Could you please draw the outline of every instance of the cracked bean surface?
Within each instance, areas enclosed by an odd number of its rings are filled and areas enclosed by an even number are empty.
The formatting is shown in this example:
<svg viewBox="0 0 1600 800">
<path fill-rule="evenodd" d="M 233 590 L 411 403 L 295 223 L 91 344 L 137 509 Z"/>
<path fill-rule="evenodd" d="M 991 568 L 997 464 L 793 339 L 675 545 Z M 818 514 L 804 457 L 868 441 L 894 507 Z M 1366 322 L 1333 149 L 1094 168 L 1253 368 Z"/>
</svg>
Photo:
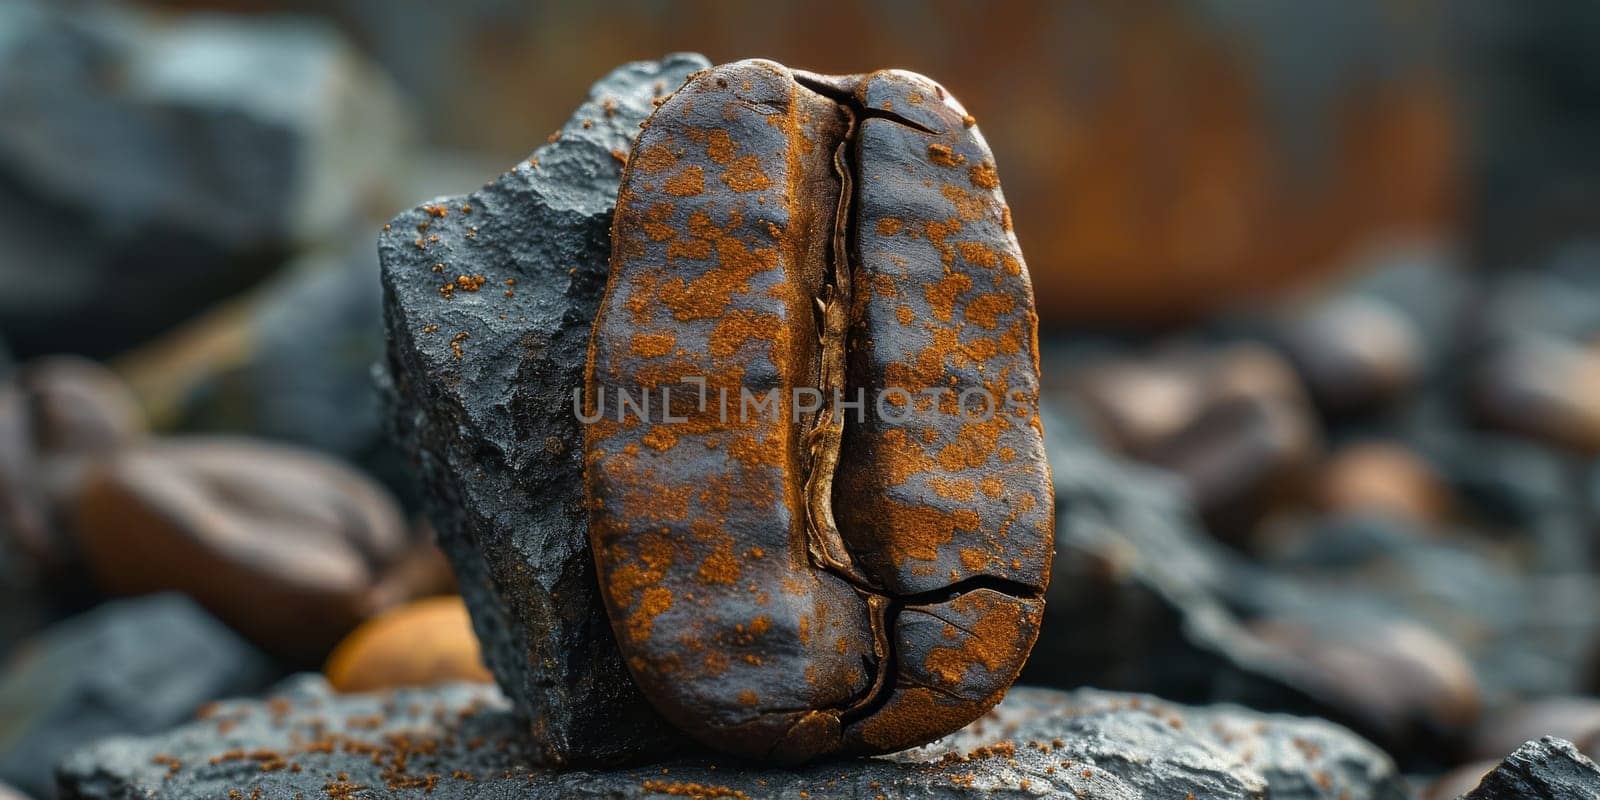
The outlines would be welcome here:
<svg viewBox="0 0 1600 800">
<path fill-rule="evenodd" d="M 614 222 L 611 275 L 594 328 L 585 397 L 585 472 L 598 577 L 621 652 L 640 688 L 669 720 L 706 745 L 744 756 L 781 761 L 897 751 L 956 731 L 995 705 L 1015 678 L 1036 637 L 1053 545 L 1053 496 L 1037 410 L 1038 350 L 1033 294 L 990 153 L 971 117 L 938 83 L 902 70 L 832 78 L 753 59 L 696 73 L 648 119 L 625 169 Z"/>
</svg>

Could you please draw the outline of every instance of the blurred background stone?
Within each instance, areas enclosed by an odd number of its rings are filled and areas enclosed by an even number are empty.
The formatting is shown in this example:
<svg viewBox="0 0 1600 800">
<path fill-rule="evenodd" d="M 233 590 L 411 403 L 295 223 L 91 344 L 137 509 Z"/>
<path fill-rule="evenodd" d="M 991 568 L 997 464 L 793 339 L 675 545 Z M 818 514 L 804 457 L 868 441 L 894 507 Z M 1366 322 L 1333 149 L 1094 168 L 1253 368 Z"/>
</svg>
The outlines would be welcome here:
<svg viewBox="0 0 1600 800">
<path fill-rule="evenodd" d="M 54 764 L 72 750 L 105 735 L 155 733 L 190 719 L 206 702 L 260 689 L 271 674 L 269 663 L 261 653 L 187 599 L 176 595 L 159 595 L 109 604 L 56 625 L 10 656 L 0 676 L 0 778 L 42 799 L 55 797 Z"/>
<path fill-rule="evenodd" d="M 431 139 L 492 153 L 504 164 L 526 155 L 529 133 L 555 130 L 592 77 L 630 59 L 692 46 L 719 63 L 756 55 L 825 73 L 849 74 L 890 64 L 939 79 L 974 112 L 994 150 L 1046 325 L 1065 328 L 1170 325 L 1337 269 L 1350 249 L 1393 237 L 1446 237 L 1467 204 L 1470 178 L 1460 172 L 1472 131 L 1462 130 L 1453 79 L 1456 15 L 1430 4 L 1397 14 L 1386 0 L 1250 5 L 1184 0 L 1129 4 L 1025 2 L 986 8 L 942 0 L 921 14 L 892 4 L 835 1 L 738 6 L 706 0 L 666 6 L 645 0 L 624 0 L 599 8 L 577 2 L 526 6 L 479 0 L 380 14 L 368 0 L 160 0 L 163 6 L 261 11 L 307 10 L 342 22 L 429 112 L 422 121 Z"/>
<path fill-rule="evenodd" d="M 332 687 L 338 692 L 362 692 L 411 686 L 426 686 L 449 682 L 492 682 L 493 678 L 483 665 L 479 645 L 464 603 L 455 595 L 420 600 L 392 609 L 365 622 L 341 641 L 329 657 L 324 672 Z"/>
<path fill-rule="evenodd" d="M 20 355 L 70 351 L 102 356 L 144 339 L 260 279 L 296 246 L 342 230 L 383 187 L 386 172 L 396 164 L 405 138 L 406 122 L 390 84 L 331 28 L 303 20 L 245 24 L 223 17 L 159 18 L 88 2 L 69 9 L 60 4 L 20 0 L 0 10 L 0 99 L 9 121 L 0 131 L 0 215 L 28 235 L 9 237 L 0 279 L 12 289 L 0 297 L 0 331 Z"/>
<path fill-rule="evenodd" d="M 368 236 L 345 247 L 308 252 L 291 262 L 261 286 L 211 310 L 151 342 L 119 357 L 113 364 L 145 406 L 156 430 L 198 433 L 240 433 L 312 448 L 359 466 L 379 478 L 412 507 L 410 479 L 400 455 L 384 437 L 379 398 L 371 371 L 383 352 L 382 306 L 377 257 Z"/>
</svg>

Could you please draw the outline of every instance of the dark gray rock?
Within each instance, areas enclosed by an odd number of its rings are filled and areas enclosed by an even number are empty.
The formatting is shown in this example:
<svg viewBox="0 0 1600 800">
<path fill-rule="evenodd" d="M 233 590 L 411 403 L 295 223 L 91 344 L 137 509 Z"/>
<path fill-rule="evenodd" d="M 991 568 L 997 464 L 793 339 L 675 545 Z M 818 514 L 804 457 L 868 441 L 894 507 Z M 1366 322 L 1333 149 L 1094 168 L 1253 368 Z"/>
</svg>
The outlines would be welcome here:
<svg viewBox="0 0 1600 800">
<path fill-rule="evenodd" d="M 1547 736 L 1538 740 L 1525 743 L 1485 776 L 1475 789 L 1462 796 L 1467 800 L 1592 800 L 1600 795 L 1600 768 L 1569 741 Z"/>
<path fill-rule="evenodd" d="M 1056 550 L 1042 631 L 1023 675 L 1026 681 L 1066 687 L 1093 685 L 1111 689 L 1152 692 L 1184 702 L 1236 700 L 1273 707 L 1311 710 L 1313 701 L 1276 674 L 1273 652 L 1248 634 L 1237 614 L 1223 600 L 1230 583 L 1255 579 L 1236 556 L 1205 534 L 1177 476 L 1112 457 L 1061 433 L 1077 426 L 1057 422 L 1059 415 L 1046 411 L 1044 420 L 1057 503 Z"/>
<path fill-rule="evenodd" d="M 99 3 L 66 4 L 21 0 L 0 5 L 0 105 L 6 109 L 6 123 L 0 130 L 0 213 L 10 224 L 0 278 L 11 289 L 0 298 L 0 330 L 20 355 L 67 351 L 103 356 L 148 337 L 273 270 L 287 252 L 352 222 L 358 203 L 371 197 L 397 160 L 407 126 L 392 88 L 330 28 L 305 21 L 245 21 L 214 16 L 150 17 Z"/>
<path fill-rule="evenodd" d="M 119 364 L 158 429 L 170 432 L 244 434 L 316 449 L 362 467 L 395 490 L 410 489 L 411 479 L 397 450 L 385 435 L 380 398 L 370 373 L 384 353 L 382 298 L 377 255 L 368 240 L 358 246 L 320 249 L 297 258 L 257 288 L 119 358 Z"/>
<path fill-rule="evenodd" d="M 1383 753 L 1328 723 L 1265 715 L 1234 708 L 1191 709 L 1140 696 L 1017 687 L 993 712 L 953 736 L 889 757 L 771 769 L 733 761 L 677 760 L 618 770 L 551 770 L 530 764 L 538 749 L 496 689 L 459 685 L 367 695 L 333 695 L 320 677 L 293 679 L 271 700 L 222 703 L 198 721 L 151 738 L 116 738 L 76 752 L 63 763 L 59 775 L 65 798 L 84 800 L 137 797 L 155 800 L 228 797 L 230 791 L 263 798 L 336 797 L 527 798 L 856 798 L 1075 797 L 1090 800 L 1273 798 L 1280 800 L 1398 798 L 1399 777 Z"/>
<path fill-rule="evenodd" d="M 247 340 L 245 358 L 200 378 L 179 402 L 175 427 L 187 431 L 244 433 L 307 446 L 357 462 L 372 452 L 383 435 L 379 399 L 371 380 L 370 367 L 383 356 L 382 307 L 377 259 L 369 246 L 347 253 L 314 255 L 291 264 L 288 271 L 265 286 L 251 304 L 241 335 Z"/>
<path fill-rule="evenodd" d="M 610 251 L 609 227 L 623 160 L 654 101 L 709 64 L 698 55 L 673 55 L 661 61 L 627 64 L 601 80 L 553 141 L 478 192 L 434 201 L 395 217 L 379 238 L 388 344 L 388 366 L 394 435 L 420 475 L 425 505 L 458 574 L 489 667 L 530 723 L 542 759 L 554 762 L 610 761 L 664 747 L 677 738 L 639 696 L 620 659 L 595 586 L 583 500 L 580 428 L 574 413 L 574 392 L 581 388 L 591 322 L 603 291 Z"/>
<path fill-rule="evenodd" d="M 259 689 L 271 677 L 266 657 L 186 598 L 176 595 L 159 595 L 113 603 L 53 626 L 14 654 L 0 679 L 0 778 L 40 798 L 53 797 L 52 769 L 70 750 L 105 736 L 154 733 L 189 719 L 205 702 Z"/>
<path fill-rule="evenodd" d="M 1472 664 L 1446 641 L 1420 627 L 1427 600 L 1418 589 L 1406 590 L 1404 572 L 1351 566 L 1319 581 L 1317 573 L 1249 562 L 1206 536 L 1176 477 L 1107 456 L 1056 431 L 1071 431 L 1046 413 L 1045 426 L 1057 498 L 1056 554 L 1041 634 L 1023 675 L 1024 681 L 1063 687 L 1093 685 L 1115 690 L 1148 692 L 1187 703 L 1229 702 L 1335 720 L 1407 757 L 1449 746 L 1471 729 L 1479 695 Z M 1505 593 L 1478 602 L 1469 597 L 1477 583 L 1447 583 L 1445 577 L 1479 576 L 1488 568 L 1465 556 L 1438 567 L 1429 587 L 1461 602 L 1450 619 L 1469 631 L 1467 616 Z M 1341 588 L 1340 583 L 1375 586 L 1357 594 Z"/>
</svg>

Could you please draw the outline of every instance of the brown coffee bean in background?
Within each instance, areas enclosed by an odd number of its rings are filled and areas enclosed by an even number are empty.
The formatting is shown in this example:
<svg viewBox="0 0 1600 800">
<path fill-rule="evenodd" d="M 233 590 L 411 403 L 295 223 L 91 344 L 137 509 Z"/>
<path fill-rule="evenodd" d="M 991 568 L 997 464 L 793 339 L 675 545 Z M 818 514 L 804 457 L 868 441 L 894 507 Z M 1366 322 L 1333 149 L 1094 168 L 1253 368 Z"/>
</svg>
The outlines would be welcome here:
<svg viewBox="0 0 1600 800">
<path fill-rule="evenodd" d="M 1553 445 L 1588 454 L 1600 453 L 1600 352 L 1551 337 L 1527 338 L 1503 345 L 1483 360 L 1469 391 L 1469 402 L 1481 421 L 1496 428 L 1538 439 Z"/>
<path fill-rule="evenodd" d="M 603 415 L 585 431 L 592 542 L 603 593 L 622 653 L 642 691 L 667 718 L 706 745 L 748 756 L 794 762 L 823 755 L 897 751 L 958 729 L 994 705 L 1014 679 L 1036 636 L 1052 548 L 1053 498 L 1037 413 L 1037 336 L 1032 294 L 990 154 L 971 118 L 939 85 L 897 70 L 840 78 L 795 73 L 773 62 L 746 61 L 701 72 L 655 111 L 630 158 L 618 198 L 608 290 L 595 325 L 588 382 L 588 412 Z M 825 400 L 865 391 L 864 420 L 849 411 L 790 414 L 795 389 L 816 389 Z M 653 390 L 652 422 L 618 422 L 619 394 Z M 740 413 L 740 390 L 777 392 L 780 414 Z M 964 417 L 958 401 L 963 390 L 985 390 L 996 407 Z M 672 389 L 674 424 L 663 420 L 659 387 Z M 696 378 L 703 378 L 710 403 L 699 405 Z M 718 413 L 723 389 L 733 400 L 728 416 Z"/>
<path fill-rule="evenodd" d="M 0 386 L 0 531 L 6 531 L 15 544 L 47 570 L 64 570 L 73 560 L 72 545 L 61 533 L 62 497 L 72 493 L 88 465 L 141 438 L 145 432 L 145 419 L 131 392 L 113 372 L 88 359 L 62 356 L 37 359 L 22 366 Z"/>
<path fill-rule="evenodd" d="M 1298 498 L 1321 451 L 1321 437 L 1314 413 L 1294 369 L 1274 351 L 1256 344 L 1236 344 L 1215 351 L 1181 350 L 1143 359 L 1124 359 L 1088 366 L 1068 382 L 1068 390 L 1083 401 L 1096 425 L 1113 447 L 1137 459 L 1169 469 L 1183 477 L 1211 533 L 1235 544 L 1247 544 L 1257 523 L 1274 507 Z"/>
<path fill-rule="evenodd" d="M 381 606 L 407 599 L 393 586 L 375 590 L 417 548 L 394 501 L 369 478 L 338 462 L 312 452 L 245 439 L 181 438 L 158 441 L 126 450 L 93 469 L 73 501 L 72 531 L 97 584 L 110 594 L 133 594 L 176 589 L 190 595 L 227 623 L 286 660 L 298 664 L 317 664 L 339 638 Z"/>
<path fill-rule="evenodd" d="M 1472 729 L 1479 718 L 1482 705 L 1481 691 L 1471 663 L 1456 646 L 1419 625 L 1396 619 L 1364 624 L 1348 629 L 1314 628 L 1287 618 L 1252 621 L 1249 631 L 1274 648 L 1298 683 L 1347 716 L 1345 720 L 1393 750 L 1422 745 L 1446 754 L 1459 746 L 1446 738 Z"/>
<path fill-rule="evenodd" d="M 1318 507 L 1325 513 L 1332 515 L 1371 513 L 1393 516 L 1420 523 L 1420 529 L 1432 531 L 1447 518 L 1453 505 L 1448 486 L 1432 465 L 1416 453 L 1398 444 L 1376 441 L 1347 444 L 1330 457 L 1321 467 L 1316 490 Z"/>
<path fill-rule="evenodd" d="M 1319 447 L 1319 434 L 1306 415 L 1292 406 L 1264 398 L 1236 397 L 1207 408 L 1193 422 L 1146 455 L 1146 460 L 1184 476 L 1208 530 L 1218 538 L 1242 544 L 1249 541 L 1257 523 L 1275 506 L 1301 494 Z"/>
<path fill-rule="evenodd" d="M 1526 742 L 1549 735 L 1575 742 L 1587 755 L 1593 752 L 1584 746 L 1586 742 L 1600 735 L 1600 699 L 1590 696 L 1554 696 L 1528 700 L 1488 715 L 1481 721 L 1472 742 L 1470 754 L 1475 758 L 1494 759 L 1502 758 Z"/>
<path fill-rule="evenodd" d="M 1303 406 L 1307 402 L 1299 380 L 1288 363 L 1274 351 L 1260 345 L 1236 344 L 1214 351 L 1186 348 L 1157 354 L 1149 358 L 1121 358 L 1090 364 L 1068 379 L 1066 389 L 1083 401 L 1113 448 L 1137 457 L 1145 456 L 1188 427 L 1210 407 L 1241 398 L 1257 398 Z"/>
<path fill-rule="evenodd" d="M 328 659 L 324 672 L 333 687 L 340 692 L 363 692 L 411 686 L 425 686 L 455 681 L 489 683 L 493 678 L 482 663 L 479 645 L 464 603 L 459 596 L 442 596 L 422 599 L 389 610 L 363 623 L 340 642 Z"/>
<path fill-rule="evenodd" d="M 1415 388 L 1423 377 L 1425 350 L 1421 335 L 1412 322 L 1397 309 L 1378 300 L 1358 296 L 1341 297 L 1282 322 L 1270 337 L 1298 372 L 1314 402 L 1324 414 L 1334 417 L 1370 412 L 1386 406 Z"/>
</svg>

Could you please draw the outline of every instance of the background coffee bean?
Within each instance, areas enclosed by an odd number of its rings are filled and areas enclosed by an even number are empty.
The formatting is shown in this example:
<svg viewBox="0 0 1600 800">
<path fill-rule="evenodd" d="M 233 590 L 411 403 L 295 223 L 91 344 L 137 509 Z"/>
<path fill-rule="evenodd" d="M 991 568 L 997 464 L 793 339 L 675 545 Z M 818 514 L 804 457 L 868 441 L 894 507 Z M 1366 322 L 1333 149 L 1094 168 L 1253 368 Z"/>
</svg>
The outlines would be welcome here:
<svg viewBox="0 0 1600 800">
<path fill-rule="evenodd" d="M 73 561 L 72 546 L 61 531 L 62 498 L 74 491 L 87 465 L 139 439 L 145 432 L 145 418 L 129 390 L 115 374 L 95 362 L 75 357 L 41 358 L 19 367 L 0 387 L 0 531 L 38 564 L 51 571 L 63 569 Z"/>
<path fill-rule="evenodd" d="M 1444 522 L 1453 503 L 1449 489 L 1432 465 L 1411 450 L 1397 444 L 1379 441 L 1350 443 L 1331 456 L 1321 468 L 1317 488 L 1319 507 L 1328 514 L 1373 513 L 1397 516 L 1430 526 Z"/>
<path fill-rule="evenodd" d="M 365 622 L 341 641 L 329 658 L 324 672 L 333 688 L 342 692 L 360 692 L 411 686 L 424 686 L 453 681 L 488 683 L 493 680 L 481 661 L 480 649 L 464 604 L 459 596 L 441 596 L 416 601 L 387 611 Z"/>
<path fill-rule="evenodd" d="M 172 589 L 188 593 L 226 622 L 292 663 L 318 663 L 341 636 L 384 604 L 404 600 L 384 580 L 417 547 L 410 534 L 393 500 L 368 478 L 335 461 L 308 451 L 240 439 L 178 438 L 129 449 L 94 470 L 75 499 L 72 530 L 98 585 L 112 594 L 133 594 Z"/>
<path fill-rule="evenodd" d="M 1471 747 L 1471 754 L 1477 758 L 1496 758 L 1514 750 L 1523 743 L 1548 734 L 1574 742 L 1587 754 L 1592 752 L 1584 746 L 1587 741 L 1600 734 L 1600 701 L 1592 697 L 1567 695 L 1532 699 L 1488 716 L 1480 723 Z"/>
<path fill-rule="evenodd" d="M 1551 337 L 1529 337 L 1497 349 L 1480 367 L 1468 401 L 1480 419 L 1489 425 L 1583 453 L 1600 453 L 1600 352 Z"/>
<path fill-rule="evenodd" d="M 593 543 L 603 592 L 624 658 L 644 692 L 666 717 L 706 744 L 745 755 L 795 761 L 826 753 L 875 753 L 903 749 L 957 729 L 993 705 L 1015 677 L 1036 635 L 1050 560 L 1053 504 L 1037 412 L 1037 346 L 1032 294 L 989 152 L 969 115 L 935 82 L 895 70 L 841 78 L 796 73 L 772 62 L 746 60 L 696 75 L 652 115 L 629 161 L 617 205 L 610 283 L 595 325 L 587 397 L 586 465 Z M 774 389 L 780 413 L 749 412 L 740 390 L 758 397 Z M 821 407 L 790 413 L 798 389 L 819 392 Z M 622 413 L 624 395 L 635 400 L 652 391 L 656 411 Z M 967 390 L 990 398 L 989 414 L 960 406 Z M 834 405 L 862 391 L 862 414 Z"/>
<path fill-rule="evenodd" d="M 1459 744 L 1452 740 L 1478 721 L 1483 700 L 1471 662 L 1449 641 L 1423 627 L 1409 622 L 1379 622 L 1342 630 L 1338 624 L 1319 626 L 1279 619 L 1250 622 L 1250 630 L 1264 642 L 1277 649 L 1276 658 L 1286 658 L 1299 683 L 1339 698 L 1339 713 L 1383 741 L 1398 741 L 1426 735 L 1437 753 L 1452 752 Z"/>
</svg>

